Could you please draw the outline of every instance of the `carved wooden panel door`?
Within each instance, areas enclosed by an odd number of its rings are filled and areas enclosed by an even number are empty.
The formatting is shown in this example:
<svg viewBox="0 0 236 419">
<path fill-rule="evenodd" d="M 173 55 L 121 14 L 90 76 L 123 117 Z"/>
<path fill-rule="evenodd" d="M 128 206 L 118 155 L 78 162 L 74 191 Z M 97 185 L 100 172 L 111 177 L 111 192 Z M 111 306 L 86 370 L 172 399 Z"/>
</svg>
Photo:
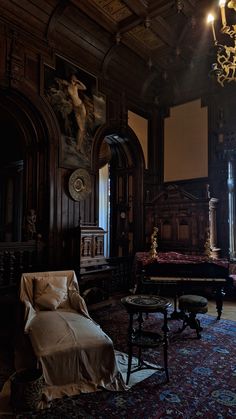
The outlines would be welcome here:
<svg viewBox="0 0 236 419">
<path fill-rule="evenodd" d="M 133 255 L 142 244 L 143 239 L 142 192 L 142 169 L 139 164 L 135 164 L 135 158 L 127 143 L 121 143 L 111 144 L 112 154 L 112 158 L 110 162 L 110 204 L 111 208 L 110 221 L 110 229 L 111 233 L 110 242 L 110 255 L 119 257 Z"/>
</svg>

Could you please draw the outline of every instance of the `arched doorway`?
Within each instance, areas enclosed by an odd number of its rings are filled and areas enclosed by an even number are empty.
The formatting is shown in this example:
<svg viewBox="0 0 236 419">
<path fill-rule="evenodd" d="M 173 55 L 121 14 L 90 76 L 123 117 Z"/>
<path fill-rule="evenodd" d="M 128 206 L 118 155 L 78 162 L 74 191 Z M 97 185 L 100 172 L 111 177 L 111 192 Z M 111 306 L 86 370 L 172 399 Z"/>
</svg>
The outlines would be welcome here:
<svg viewBox="0 0 236 419">
<path fill-rule="evenodd" d="M 7 292 L 11 289 L 17 290 L 19 280 L 22 272 L 42 268 L 46 265 L 47 256 L 45 243 L 47 243 L 49 218 L 49 153 L 49 137 L 43 113 L 21 93 L 12 89 L 0 89 L 0 121 L 2 129 L 2 146 L 0 156 L 0 287 L 2 292 Z M 33 209 L 37 216 L 35 234 L 27 236 L 27 214 Z"/>
<path fill-rule="evenodd" d="M 0 123 L 4 133 L 5 131 L 4 144 L 1 149 L 0 166 L 1 185 L 0 190 L 0 226 L 1 236 L 0 241 L 5 242 L 19 242 L 27 240 L 24 229 L 24 220 L 29 210 L 33 209 L 37 212 L 39 231 L 42 230 L 43 224 L 42 219 L 45 225 L 47 208 L 41 208 L 40 190 L 48 186 L 48 170 L 47 161 L 49 148 L 47 142 L 46 128 L 40 113 L 27 98 L 15 91 L 2 90 L 0 93 Z"/>
<path fill-rule="evenodd" d="M 101 169 L 106 163 L 108 166 L 108 177 L 109 185 L 108 189 L 109 197 L 108 201 L 109 208 L 102 208 L 100 204 L 100 211 L 107 211 L 109 214 L 108 236 L 109 248 L 109 256 L 114 257 L 133 256 L 137 250 L 142 249 L 144 236 L 143 225 L 143 177 L 144 159 L 141 147 L 137 138 L 130 128 L 126 133 L 121 133 L 117 130 L 112 132 L 105 130 L 100 137 L 100 140 L 95 142 L 94 152 L 93 157 L 97 151 L 99 157 L 94 163 L 94 169 Z M 98 197 L 100 192 L 98 189 Z"/>
<path fill-rule="evenodd" d="M 2 145 L 0 156 L 0 242 L 22 241 L 22 231 L 21 226 L 23 210 L 23 189 L 24 152 L 23 147 L 22 134 L 16 121 L 11 116 L 7 110 L 1 107 L 0 112 L 0 122 L 2 130 L 2 133 L 5 133 L 3 147 Z"/>
</svg>

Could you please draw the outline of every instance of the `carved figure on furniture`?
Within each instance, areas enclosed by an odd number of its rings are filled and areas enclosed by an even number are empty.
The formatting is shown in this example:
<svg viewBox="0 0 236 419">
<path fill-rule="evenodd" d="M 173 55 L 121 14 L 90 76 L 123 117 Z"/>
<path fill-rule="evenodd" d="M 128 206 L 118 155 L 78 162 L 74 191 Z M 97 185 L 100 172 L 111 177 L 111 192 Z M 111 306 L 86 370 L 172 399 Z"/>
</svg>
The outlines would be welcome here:
<svg viewBox="0 0 236 419">
<path fill-rule="evenodd" d="M 210 259 L 211 255 L 211 249 L 210 236 L 210 232 L 208 229 L 207 234 L 207 236 L 205 244 L 205 252 L 204 252 L 206 256 L 208 256 Z"/>
<path fill-rule="evenodd" d="M 30 209 L 26 217 L 26 235 L 28 240 L 33 239 L 35 238 L 36 234 L 36 213 L 34 209 Z"/>
</svg>

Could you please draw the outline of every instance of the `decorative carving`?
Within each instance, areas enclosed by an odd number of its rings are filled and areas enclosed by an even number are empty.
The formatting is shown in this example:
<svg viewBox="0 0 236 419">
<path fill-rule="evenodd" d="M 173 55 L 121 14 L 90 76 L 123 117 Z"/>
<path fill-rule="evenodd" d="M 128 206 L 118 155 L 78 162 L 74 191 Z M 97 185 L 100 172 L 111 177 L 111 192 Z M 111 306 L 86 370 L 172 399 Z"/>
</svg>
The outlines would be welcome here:
<svg viewBox="0 0 236 419">
<path fill-rule="evenodd" d="M 84 169 L 76 169 L 72 174 L 69 179 L 69 190 L 70 194 L 75 201 L 80 201 L 86 199 L 89 194 L 90 194 L 91 190 L 91 179 L 89 173 Z"/>
<path fill-rule="evenodd" d="M 103 265 L 107 264 L 104 254 L 104 236 L 107 232 L 102 229 L 103 228 L 92 225 L 85 225 L 81 227 L 81 261 L 80 265 L 82 269 L 94 266 Z"/>
<path fill-rule="evenodd" d="M 209 257 L 210 259 L 211 255 L 211 251 L 210 236 L 210 232 L 208 228 L 207 235 L 207 236 L 204 248 L 205 248 L 205 255 Z"/>
<path fill-rule="evenodd" d="M 12 290 L 15 286 L 17 290 L 19 282 L 20 275 L 24 272 L 35 271 L 39 270 L 43 270 L 45 266 L 45 262 L 43 256 L 44 244 L 37 236 L 37 240 L 34 240 L 22 242 L 4 242 L 0 243 L 0 289 L 2 293 L 5 290 Z"/>
<path fill-rule="evenodd" d="M 24 70 L 24 64 L 23 53 L 20 47 L 18 39 L 18 35 L 16 31 L 13 31 L 11 35 L 12 39 L 11 40 L 11 45 L 9 53 L 8 62 L 9 79 L 15 84 L 17 84 L 23 80 Z"/>
<path fill-rule="evenodd" d="M 210 239 L 211 257 L 214 258 L 219 258 L 220 256 L 220 248 L 218 248 L 217 243 L 217 231 L 216 216 L 216 212 L 219 200 L 216 198 L 211 198 L 209 202 L 209 215 L 210 235 Z"/>
<path fill-rule="evenodd" d="M 206 231 L 209 227 L 209 197 L 199 198 L 189 193 L 176 185 L 172 184 L 165 187 L 149 204 L 151 212 L 152 224 L 156 225 L 159 229 L 158 236 L 158 244 L 159 250 L 168 251 L 179 251 L 185 253 L 196 254 L 200 254 L 204 253 L 204 248 L 206 237 Z"/>
<path fill-rule="evenodd" d="M 27 240 L 31 240 L 35 238 L 36 236 L 36 220 L 37 218 L 36 213 L 34 209 L 30 209 L 27 214 L 26 217 L 25 229 L 26 231 L 26 238 Z"/>
</svg>

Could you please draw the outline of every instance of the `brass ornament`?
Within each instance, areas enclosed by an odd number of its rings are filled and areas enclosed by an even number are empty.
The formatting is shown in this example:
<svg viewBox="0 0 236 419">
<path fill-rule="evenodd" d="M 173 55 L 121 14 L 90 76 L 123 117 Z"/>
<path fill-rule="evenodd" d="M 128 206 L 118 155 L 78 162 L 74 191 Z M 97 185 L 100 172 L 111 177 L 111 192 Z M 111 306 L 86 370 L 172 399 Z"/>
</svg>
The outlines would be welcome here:
<svg viewBox="0 0 236 419">
<path fill-rule="evenodd" d="M 69 179 L 69 191 L 72 198 L 76 201 L 81 201 L 86 199 L 87 197 L 91 192 L 91 179 L 90 175 L 87 170 L 83 169 L 76 169 L 71 175 Z"/>
</svg>

